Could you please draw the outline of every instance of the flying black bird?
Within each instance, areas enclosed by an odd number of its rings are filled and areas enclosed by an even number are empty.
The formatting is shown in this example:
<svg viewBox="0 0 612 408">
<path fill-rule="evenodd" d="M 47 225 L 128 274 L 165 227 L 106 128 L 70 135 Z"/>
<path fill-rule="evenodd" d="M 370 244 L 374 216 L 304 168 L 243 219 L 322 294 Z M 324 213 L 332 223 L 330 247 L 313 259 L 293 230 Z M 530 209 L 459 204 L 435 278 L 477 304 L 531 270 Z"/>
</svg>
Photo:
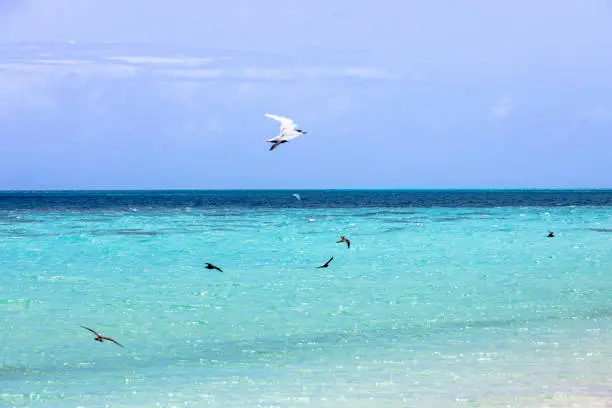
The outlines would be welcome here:
<svg viewBox="0 0 612 408">
<path fill-rule="evenodd" d="M 341 236 L 340 240 L 336 242 L 337 244 L 340 243 L 345 242 L 347 244 L 347 248 L 350 248 L 351 242 L 350 244 L 350 240 L 346 239 L 345 236 Z"/>
<path fill-rule="evenodd" d="M 318 267 L 317 266 L 317 270 L 319 268 L 327 268 L 332 260 L 334 259 L 333 255 L 326 263 Z"/>
<path fill-rule="evenodd" d="M 552 237 L 550 238 L 554 237 L 554 233 L 550 231 L 549 232 L 547 236 L 548 237 Z"/>
<path fill-rule="evenodd" d="M 84 328 L 96 335 L 95 341 L 104 342 L 102 341 L 106 340 L 110 341 L 122 347 L 125 347 L 119 343 L 115 340 L 109 337 L 103 336 L 91 329 L 81 325 L 80 327 Z"/>
<path fill-rule="evenodd" d="M 220 268 L 210 263 L 206 263 L 205 269 L 217 270 L 221 272 L 223 272 L 224 271 Z"/>
</svg>

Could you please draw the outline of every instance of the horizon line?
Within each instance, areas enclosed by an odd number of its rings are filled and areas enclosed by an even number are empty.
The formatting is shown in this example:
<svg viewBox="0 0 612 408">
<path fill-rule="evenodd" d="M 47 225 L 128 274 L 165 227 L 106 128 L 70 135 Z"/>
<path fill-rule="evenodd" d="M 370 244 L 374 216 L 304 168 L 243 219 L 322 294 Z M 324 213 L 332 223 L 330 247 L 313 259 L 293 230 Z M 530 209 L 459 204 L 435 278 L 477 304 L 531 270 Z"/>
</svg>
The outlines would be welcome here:
<svg viewBox="0 0 612 408">
<path fill-rule="evenodd" d="M 85 188 L 63 189 L 0 189 L 0 193 L 27 193 L 42 192 L 46 193 L 61 192 L 193 192 L 256 191 L 286 191 L 290 192 L 297 191 L 612 191 L 612 187 L 486 187 L 470 188 L 466 187 L 438 188 L 433 187 L 427 188 L 368 188 L 364 187 L 362 188 L 228 188 L 224 189 L 216 188 L 112 188 Z"/>
</svg>

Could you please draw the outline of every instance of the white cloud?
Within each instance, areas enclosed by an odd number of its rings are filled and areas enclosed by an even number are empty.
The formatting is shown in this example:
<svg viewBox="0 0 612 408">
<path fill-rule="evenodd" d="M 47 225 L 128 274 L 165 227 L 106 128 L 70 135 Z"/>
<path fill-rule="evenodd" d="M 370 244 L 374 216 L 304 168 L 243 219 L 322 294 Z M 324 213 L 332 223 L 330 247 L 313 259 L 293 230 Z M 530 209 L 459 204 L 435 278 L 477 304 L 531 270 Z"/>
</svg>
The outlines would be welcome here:
<svg viewBox="0 0 612 408">
<path fill-rule="evenodd" d="M 212 58 L 196 58 L 186 57 L 184 58 L 168 57 L 140 56 L 118 56 L 114 57 L 108 57 L 105 59 L 113 61 L 126 62 L 130 64 L 145 65 L 179 65 L 185 67 L 206 65 L 211 63 L 216 60 Z"/>
<path fill-rule="evenodd" d="M 391 78 L 388 74 L 382 70 L 368 69 L 356 69 L 313 67 L 297 67 L 277 68 L 247 67 L 245 68 L 220 68 L 198 69 L 157 69 L 155 73 L 177 79 L 203 79 L 220 78 L 245 81 L 254 80 L 282 81 L 295 80 L 322 80 L 335 78 L 350 77 L 365 79 L 376 79 Z"/>
<path fill-rule="evenodd" d="M 51 59 L 37 59 L 35 60 L 29 60 L 28 63 L 50 64 L 51 65 L 72 65 L 89 64 L 93 64 L 94 62 L 95 61 L 87 60 L 75 60 L 65 59 L 67 60 L 59 59 L 55 60 Z"/>
<path fill-rule="evenodd" d="M 220 78 L 225 75 L 226 71 L 218 68 L 212 68 L 210 69 L 194 69 L 190 70 L 186 69 L 170 69 L 156 70 L 155 73 L 178 79 L 195 79 L 216 78 Z"/>
<path fill-rule="evenodd" d="M 392 78 L 386 71 L 370 67 L 319 66 L 303 65 L 296 63 L 281 67 L 261 66 L 253 62 L 253 56 L 245 56 L 245 62 L 238 59 L 204 57 L 139 55 L 135 53 L 120 55 L 108 55 L 109 51 L 86 47 L 79 50 L 60 48 L 54 49 L 44 45 L 34 46 L 34 50 L 29 51 L 30 57 L 25 57 L 23 47 L 18 45 L 13 50 L 14 57 L 10 58 L 11 50 L 3 47 L 4 54 L 9 56 L 0 63 L 0 97 L 2 105 L 1 109 L 5 113 L 17 107 L 43 108 L 53 106 L 53 100 L 49 93 L 51 87 L 66 79 L 81 81 L 100 79 L 127 79 L 141 77 L 152 81 L 163 97 L 167 97 L 177 103 L 185 103 L 191 100 L 202 91 L 202 83 L 229 80 L 246 85 L 257 82 L 294 81 L 321 81 L 342 78 L 352 78 L 364 80 L 375 80 Z M 346 105 L 346 102 L 331 101 L 331 105 Z"/>
<path fill-rule="evenodd" d="M 77 80 L 85 80 L 96 77 L 115 78 L 133 78 L 136 74 L 136 69 L 132 67 L 108 64 L 101 64 L 83 60 L 20 60 L 11 62 L 0 63 L 0 114 L 7 115 L 18 109 L 50 109 L 55 107 L 55 102 L 49 90 L 62 80 L 76 76 Z"/>
<path fill-rule="evenodd" d="M 504 118 L 508 116 L 513 110 L 514 106 L 511 99 L 507 96 L 502 96 L 491 108 L 491 114 L 496 118 Z"/>
<path fill-rule="evenodd" d="M 359 78 L 376 79 L 392 79 L 392 76 L 388 73 L 382 70 L 369 68 L 349 68 L 342 71 L 346 76 L 350 76 Z"/>
<path fill-rule="evenodd" d="M 164 76 L 174 79 L 207 79 L 222 78 L 247 81 L 252 80 L 319 80 L 346 77 L 365 79 L 388 79 L 392 77 L 386 71 L 369 67 L 344 67 L 306 66 L 264 67 L 251 64 L 242 67 L 228 66 L 224 64 L 228 59 L 205 57 L 188 57 L 136 56 L 107 56 L 99 58 L 78 59 L 74 58 L 52 58 L 50 54 L 38 54 L 37 58 L 27 58 L 9 59 L 0 64 L 0 70 L 10 73 L 15 72 L 26 73 L 51 77 L 62 77 L 72 72 L 84 76 L 131 77 L 141 73 Z"/>
<path fill-rule="evenodd" d="M 121 78 L 127 78 L 135 76 L 137 72 L 137 68 L 116 64 L 95 63 L 91 61 L 78 61 L 60 60 L 56 63 L 49 63 L 48 60 L 20 60 L 14 62 L 0 63 L 0 71 L 2 71 L 7 75 L 27 75 L 33 78 L 52 80 L 56 80 L 61 79 L 71 74 L 77 74 L 84 77 L 99 76 Z"/>
</svg>

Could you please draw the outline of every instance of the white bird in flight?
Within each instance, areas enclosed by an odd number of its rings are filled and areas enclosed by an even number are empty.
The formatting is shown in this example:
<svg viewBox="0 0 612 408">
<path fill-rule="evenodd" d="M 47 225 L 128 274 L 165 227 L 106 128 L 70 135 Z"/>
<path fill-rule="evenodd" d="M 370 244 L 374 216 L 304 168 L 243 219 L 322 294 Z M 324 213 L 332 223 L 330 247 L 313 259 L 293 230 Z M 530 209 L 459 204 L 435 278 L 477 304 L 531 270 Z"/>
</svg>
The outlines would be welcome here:
<svg viewBox="0 0 612 408">
<path fill-rule="evenodd" d="M 305 134 L 308 132 L 298 129 L 297 130 L 297 125 L 291 119 L 284 117 L 271 114 L 265 114 L 266 117 L 276 120 L 280 122 L 280 134 L 273 138 L 266 140 L 266 142 L 274 143 L 269 150 L 271 151 L 276 148 L 279 144 L 285 143 L 303 134 Z"/>
</svg>

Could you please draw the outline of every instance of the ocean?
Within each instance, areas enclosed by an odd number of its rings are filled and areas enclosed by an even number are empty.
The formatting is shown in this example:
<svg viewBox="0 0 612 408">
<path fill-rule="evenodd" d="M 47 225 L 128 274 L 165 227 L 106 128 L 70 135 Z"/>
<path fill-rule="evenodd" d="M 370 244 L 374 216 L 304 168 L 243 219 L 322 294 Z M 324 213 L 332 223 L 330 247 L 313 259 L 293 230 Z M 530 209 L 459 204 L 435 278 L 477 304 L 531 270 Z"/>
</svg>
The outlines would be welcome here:
<svg viewBox="0 0 612 408">
<path fill-rule="evenodd" d="M 612 407 L 612 190 L 331 190 L 243 191 L 0 192 L 0 407 Z M 107 341 L 100 343 L 81 324 L 119 341 L 125 349 Z M 351 241 L 351 247 L 336 243 L 343 234 Z M 220 267 L 223 272 L 203 268 L 207 261 Z M 328 268 L 316 268 L 332 257 Z"/>
</svg>

